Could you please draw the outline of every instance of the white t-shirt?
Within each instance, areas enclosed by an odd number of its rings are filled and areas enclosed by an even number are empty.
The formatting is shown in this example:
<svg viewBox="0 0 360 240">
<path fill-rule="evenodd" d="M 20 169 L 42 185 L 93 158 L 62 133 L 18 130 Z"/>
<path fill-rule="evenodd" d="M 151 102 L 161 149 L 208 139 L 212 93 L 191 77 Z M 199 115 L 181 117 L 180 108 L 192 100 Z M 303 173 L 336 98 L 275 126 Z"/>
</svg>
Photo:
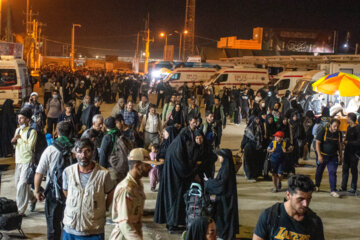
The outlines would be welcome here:
<svg viewBox="0 0 360 240">
<path fill-rule="evenodd" d="M 47 147 L 42 154 L 37 167 L 36 172 L 37 173 L 44 175 L 47 175 L 46 179 L 46 183 L 47 185 L 50 178 L 50 175 L 52 172 L 57 160 L 59 157 L 61 153 L 57 148 L 52 145 L 51 145 Z"/>
</svg>

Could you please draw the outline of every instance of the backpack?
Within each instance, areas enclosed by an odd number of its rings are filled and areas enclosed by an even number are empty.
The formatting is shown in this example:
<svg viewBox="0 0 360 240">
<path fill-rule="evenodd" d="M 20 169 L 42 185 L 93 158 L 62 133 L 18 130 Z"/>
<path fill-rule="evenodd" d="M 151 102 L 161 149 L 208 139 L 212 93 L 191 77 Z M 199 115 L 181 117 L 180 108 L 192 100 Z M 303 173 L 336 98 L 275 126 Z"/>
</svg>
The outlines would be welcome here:
<svg viewBox="0 0 360 240">
<path fill-rule="evenodd" d="M 66 197 L 65 196 L 62 190 L 62 177 L 64 169 L 74 163 L 72 155 L 71 148 L 69 147 L 64 147 L 55 141 L 52 145 L 61 153 L 56 161 L 56 163 L 50 175 L 50 178 L 46 187 L 44 194 L 46 198 L 54 200 L 60 203 L 61 204 L 65 204 Z"/>
<path fill-rule="evenodd" d="M 121 135 L 121 136 L 115 138 L 115 142 L 114 142 L 112 151 L 109 157 L 109 162 L 112 168 L 114 168 L 116 172 L 126 174 L 129 170 L 128 166 L 128 162 L 127 158 L 129 154 L 133 147 L 133 145 L 125 136 Z"/>
<path fill-rule="evenodd" d="M 269 234 L 266 239 L 271 239 L 271 237 L 275 234 L 274 231 L 276 231 L 278 227 L 280 219 L 281 211 L 281 204 L 283 203 L 277 203 L 272 206 L 265 211 L 268 211 L 267 224 L 267 229 Z M 312 226 L 307 229 L 311 229 L 311 235 L 312 235 L 317 231 L 317 227 L 319 224 L 318 218 L 316 214 L 309 208 L 306 214 L 307 214 L 306 217 L 311 219 L 310 221 Z"/>
<path fill-rule="evenodd" d="M 192 183 L 189 190 L 185 193 L 184 197 L 186 209 L 186 223 L 187 227 L 189 227 L 196 217 L 203 216 L 207 216 L 212 217 L 214 208 L 210 202 L 210 197 L 202 192 L 202 188 L 200 184 L 196 183 Z"/>
<path fill-rule="evenodd" d="M 33 130 L 37 132 L 37 136 L 33 152 L 32 157 L 32 162 L 30 168 L 30 169 L 27 173 L 26 180 L 27 178 L 27 184 L 33 185 L 34 183 L 34 178 L 37 166 L 39 162 L 41 156 L 43 152 L 47 146 L 46 137 L 42 130 L 38 131 L 34 128 L 30 127 L 27 133 L 27 139 L 29 139 L 30 135 Z M 19 135 L 20 131 L 20 129 L 18 132 Z"/>
<path fill-rule="evenodd" d="M 18 209 L 15 201 L 2 197 L 0 199 L 0 230 L 10 231 L 13 230 L 17 229 L 23 238 L 25 235 L 22 230 L 21 228 L 22 220 L 22 215 L 18 214 Z"/>
<path fill-rule="evenodd" d="M 276 150 L 277 144 L 276 145 L 277 142 L 276 141 L 272 141 L 273 145 L 273 150 Z M 282 148 L 285 149 L 286 149 L 286 142 L 284 141 L 282 141 Z"/>
</svg>

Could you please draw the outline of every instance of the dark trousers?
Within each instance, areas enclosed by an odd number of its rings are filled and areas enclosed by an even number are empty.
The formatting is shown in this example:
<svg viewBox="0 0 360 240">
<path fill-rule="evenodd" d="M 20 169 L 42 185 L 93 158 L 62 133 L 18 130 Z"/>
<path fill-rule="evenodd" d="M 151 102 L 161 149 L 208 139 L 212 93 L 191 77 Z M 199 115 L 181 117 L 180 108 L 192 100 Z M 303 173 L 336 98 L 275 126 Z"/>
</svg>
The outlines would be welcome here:
<svg viewBox="0 0 360 240">
<path fill-rule="evenodd" d="M 352 180 L 351 181 L 351 189 L 355 190 L 357 189 L 358 173 L 358 164 L 359 160 L 355 155 L 354 153 L 348 153 L 350 154 L 345 154 L 345 157 L 342 172 L 342 182 L 341 187 L 343 190 L 347 190 L 347 186 L 349 175 L 349 170 L 351 169 Z"/>
<path fill-rule="evenodd" d="M 62 223 L 65 206 L 55 201 L 49 200 L 47 197 L 45 200 L 45 213 L 47 225 L 47 239 L 50 240 L 61 240 L 62 226 L 63 228 Z"/>
<path fill-rule="evenodd" d="M 249 106 L 242 106 L 241 110 L 242 116 L 242 117 L 246 119 L 246 123 L 248 123 L 249 117 Z M 242 121 L 241 119 L 240 121 Z"/>
<path fill-rule="evenodd" d="M 157 98 L 157 102 L 156 106 L 159 107 L 159 104 L 161 100 L 161 108 L 163 108 L 164 104 L 165 95 L 163 94 L 159 94 Z"/>
<path fill-rule="evenodd" d="M 52 134 L 53 132 L 54 129 L 55 131 L 57 124 L 57 118 L 47 118 L 47 133 L 48 133 Z"/>
<path fill-rule="evenodd" d="M 338 156 L 323 156 L 323 163 L 317 163 L 317 166 L 315 178 L 316 186 L 318 187 L 320 186 L 324 170 L 327 165 L 327 167 L 329 175 L 329 180 L 331 192 L 336 191 L 336 186 L 337 176 L 336 172 L 338 167 Z"/>
<path fill-rule="evenodd" d="M 112 92 L 112 99 L 111 100 L 112 102 L 116 102 L 116 100 L 117 92 Z"/>
<path fill-rule="evenodd" d="M 217 123 L 216 131 L 215 146 L 216 148 L 220 146 L 222 136 L 222 132 L 223 126 L 222 128 L 222 123 L 220 122 L 221 123 Z"/>
</svg>

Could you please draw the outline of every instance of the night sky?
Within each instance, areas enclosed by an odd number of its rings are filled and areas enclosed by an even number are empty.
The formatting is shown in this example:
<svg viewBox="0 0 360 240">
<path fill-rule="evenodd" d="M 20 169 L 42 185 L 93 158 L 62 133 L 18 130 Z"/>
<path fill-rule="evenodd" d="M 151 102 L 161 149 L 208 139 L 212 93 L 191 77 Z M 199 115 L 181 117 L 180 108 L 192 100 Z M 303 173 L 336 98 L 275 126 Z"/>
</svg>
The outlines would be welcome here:
<svg viewBox="0 0 360 240">
<path fill-rule="evenodd" d="M 38 18 L 48 25 L 44 30 L 46 36 L 51 39 L 70 43 L 72 22 L 82 24 L 82 29 L 77 29 L 77 44 L 88 46 L 103 48 L 119 49 L 119 55 L 133 56 L 136 43 L 136 33 L 144 29 L 144 20 L 148 11 L 150 15 L 150 26 L 155 42 L 151 44 L 152 55 L 161 54 L 164 40 L 159 38 L 160 31 L 171 32 L 175 30 L 180 30 L 184 27 L 185 0 L 58 0 L 30 0 L 32 8 L 35 12 L 39 12 Z M 309 29 L 319 29 L 347 31 L 351 31 L 352 35 L 351 42 L 355 43 L 360 26 L 360 0 L 354 0 L 259 0 L 197 0 L 196 11 L 196 35 L 216 40 L 225 36 L 237 36 L 241 38 L 250 38 L 252 34 L 252 28 L 259 26 L 263 27 Z M 12 0 L 12 11 L 13 31 L 17 33 L 24 32 L 26 27 L 23 25 L 26 0 Z M 215 41 L 196 38 L 196 46 L 217 46 Z M 178 36 L 174 35 L 168 39 L 169 43 L 177 45 L 179 40 Z M 7 0 L 3 0 L 3 24 L 5 24 L 5 5 Z"/>
</svg>

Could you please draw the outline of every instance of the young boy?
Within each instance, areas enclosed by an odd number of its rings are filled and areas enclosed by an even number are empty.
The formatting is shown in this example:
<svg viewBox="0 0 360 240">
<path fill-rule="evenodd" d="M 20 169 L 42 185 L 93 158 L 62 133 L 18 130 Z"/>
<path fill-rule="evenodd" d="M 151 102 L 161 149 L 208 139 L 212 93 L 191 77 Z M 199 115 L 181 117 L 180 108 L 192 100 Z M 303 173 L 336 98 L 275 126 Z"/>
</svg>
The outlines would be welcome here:
<svg viewBox="0 0 360 240">
<path fill-rule="evenodd" d="M 272 176 L 274 187 L 271 192 L 278 192 L 281 188 L 281 183 L 283 171 L 283 162 L 285 158 L 285 153 L 287 153 L 286 143 L 283 139 L 285 134 L 281 131 L 279 131 L 274 134 L 275 140 L 270 143 L 267 149 L 267 153 L 271 153 L 270 158 L 270 167 L 272 174 Z"/>
<path fill-rule="evenodd" d="M 159 169 L 154 165 L 151 166 L 153 167 L 149 174 L 150 182 L 151 191 L 154 192 L 156 192 L 156 186 L 160 179 Z M 157 144 L 153 144 L 151 147 L 151 151 L 149 155 L 151 160 L 154 161 L 156 161 L 156 155 L 159 148 L 159 145 Z"/>
</svg>

